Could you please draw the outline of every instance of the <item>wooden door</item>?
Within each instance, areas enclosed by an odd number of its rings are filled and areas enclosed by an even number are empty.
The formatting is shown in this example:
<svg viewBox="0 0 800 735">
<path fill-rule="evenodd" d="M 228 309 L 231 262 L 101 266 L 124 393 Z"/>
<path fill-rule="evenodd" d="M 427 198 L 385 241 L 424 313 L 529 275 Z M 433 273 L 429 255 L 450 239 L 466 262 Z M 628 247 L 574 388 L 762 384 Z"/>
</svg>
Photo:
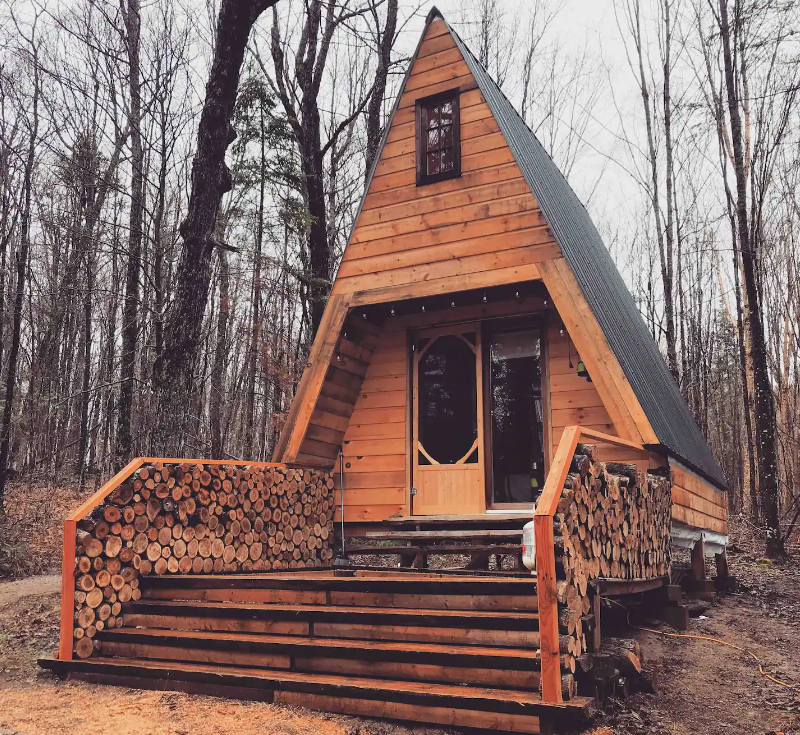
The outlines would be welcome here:
<svg viewBox="0 0 800 735">
<path fill-rule="evenodd" d="M 485 512 L 483 425 L 483 409 L 480 328 L 476 323 L 426 330 L 415 335 L 413 358 L 413 432 L 412 436 L 413 470 L 412 485 L 417 490 L 412 499 L 412 514 L 419 515 L 458 514 L 465 515 Z"/>
</svg>

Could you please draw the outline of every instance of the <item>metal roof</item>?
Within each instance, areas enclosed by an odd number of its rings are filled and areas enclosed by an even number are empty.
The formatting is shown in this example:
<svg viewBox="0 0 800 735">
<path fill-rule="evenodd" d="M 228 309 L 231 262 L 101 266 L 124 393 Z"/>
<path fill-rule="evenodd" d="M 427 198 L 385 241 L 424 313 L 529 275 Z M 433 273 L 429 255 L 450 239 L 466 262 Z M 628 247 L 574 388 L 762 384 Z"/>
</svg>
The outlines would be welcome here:
<svg viewBox="0 0 800 735">
<path fill-rule="evenodd" d="M 713 456 L 640 313 L 587 211 L 561 172 L 536 137 L 487 71 L 437 9 L 433 8 L 428 17 L 428 24 L 437 16 L 444 21 L 470 69 L 547 221 L 589 305 L 644 411 L 661 445 L 692 468 L 719 486 L 727 488 L 727 481 Z"/>
</svg>

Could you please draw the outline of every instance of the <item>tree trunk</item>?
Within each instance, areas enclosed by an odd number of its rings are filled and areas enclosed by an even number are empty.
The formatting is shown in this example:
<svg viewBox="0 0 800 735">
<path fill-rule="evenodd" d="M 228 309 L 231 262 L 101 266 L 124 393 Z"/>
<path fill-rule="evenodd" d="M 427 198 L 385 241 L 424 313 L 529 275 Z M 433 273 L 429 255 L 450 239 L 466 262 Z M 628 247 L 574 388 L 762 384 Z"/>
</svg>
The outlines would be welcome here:
<svg viewBox="0 0 800 735">
<path fill-rule="evenodd" d="M 228 335 L 228 325 L 230 312 L 229 291 L 229 270 L 226 253 L 219 251 L 219 307 L 216 339 L 213 363 L 211 374 L 211 390 L 209 411 L 211 442 L 211 454 L 213 459 L 224 459 L 222 407 L 223 403 L 225 359 L 227 353 Z"/>
<path fill-rule="evenodd" d="M 647 153 L 650 172 L 650 187 L 649 196 L 653 212 L 659 256 L 664 302 L 664 315 L 666 323 L 664 331 L 667 350 L 667 361 L 670 372 L 677 383 L 680 379 L 677 358 L 674 307 L 673 266 L 672 259 L 673 241 L 672 222 L 670 214 L 672 190 L 671 169 L 667 171 L 667 198 L 668 226 L 664 228 L 661 209 L 657 153 L 650 98 L 649 86 L 644 63 L 644 42 L 640 21 L 640 4 L 636 0 L 632 10 L 631 27 L 637 52 L 638 68 L 638 79 L 644 111 L 647 137 Z M 670 119 L 671 109 L 669 80 L 670 68 L 669 44 L 671 40 L 668 9 L 665 18 L 666 52 L 663 70 L 664 74 L 663 101 L 664 105 L 666 142 L 668 150 L 671 144 L 670 129 Z"/>
<path fill-rule="evenodd" d="M 261 339 L 261 312 L 260 308 L 262 293 L 261 275 L 264 228 L 265 189 L 267 173 L 266 168 L 266 155 L 264 101 L 262 97 L 259 109 L 260 121 L 260 171 L 258 217 L 254 255 L 251 306 L 251 333 L 248 354 L 246 383 L 244 439 L 242 456 L 246 459 L 257 459 L 253 456 L 255 436 L 255 395 L 256 379 Z"/>
<path fill-rule="evenodd" d="M 4 514 L 5 508 L 4 504 L 5 490 L 9 475 L 9 461 L 13 410 L 20 344 L 30 245 L 30 235 L 32 192 L 32 178 L 38 140 L 39 117 L 40 75 L 38 59 L 34 53 L 33 66 L 33 95 L 31 113 L 30 137 L 25 164 L 23 182 L 23 205 L 20 223 L 20 245 L 16 257 L 16 281 L 12 316 L 11 341 L 7 357 L 5 394 L 0 431 L 0 517 Z"/>
<path fill-rule="evenodd" d="M 728 0 L 719 0 L 719 18 L 728 106 L 730 117 L 736 187 L 737 228 L 744 286 L 745 304 L 749 317 L 747 321 L 751 352 L 750 356 L 753 378 L 753 398 L 756 440 L 758 447 L 758 482 L 764 522 L 767 529 L 767 555 L 772 558 L 785 554 L 779 522 L 779 495 L 775 427 L 776 417 L 774 399 L 767 362 L 767 351 L 756 272 L 757 255 L 748 224 L 747 181 L 747 169 L 743 144 L 743 128 L 740 112 L 731 42 L 732 30 L 729 23 Z"/>
<path fill-rule="evenodd" d="M 369 177 L 383 133 L 382 118 L 382 108 L 387 85 L 393 43 L 396 30 L 398 10 L 398 0 L 387 0 L 387 16 L 382 35 L 377 27 L 378 35 L 378 53 L 377 66 L 373 91 L 367 110 L 367 141 L 365 157 L 365 177 Z"/>
<path fill-rule="evenodd" d="M 139 330 L 139 285 L 141 266 L 144 199 L 143 182 L 144 155 L 142 146 L 141 115 L 140 46 L 141 17 L 139 0 L 128 0 L 124 13 L 126 32 L 126 45 L 129 67 L 129 91 L 130 95 L 128 116 L 131 144 L 131 184 L 125 296 L 123 309 L 122 340 L 120 363 L 120 388 L 117 409 L 117 431 L 115 453 L 115 465 L 118 470 L 131 460 L 133 452 L 132 422 L 136 353 Z"/>
<path fill-rule="evenodd" d="M 92 245 L 88 242 L 84 242 L 86 263 L 86 281 L 83 302 L 83 369 L 81 386 L 79 442 L 77 468 L 79 477 L 79 487 L 82 492 L 85 488 L 85 484 L 87 465 L 87 453 L 89 441 L 89 410 L 90 398 L 92 327 L 92 295 L 94 282 L 93 273 L 94 265 L 92 255 L 88 250 Z"/>
<path fill-rule="evenodd" d="M 222 244 L 214 238 L 222 196 L 231 189 L 231 176 L 223 158 L 235 135 L 231 122 L 238 90 L 241 67 L 252 26 L 263 11 L 278 0 L 223 0 L 218 14 L 214 53 L 198 128 L 197 147 L 192 166 L 192 182 L 187 215 L 180 228 L 183 242 L 175 279 L 175 295 L 167 310 L 164 327 L 164 346 L 155 368 L 159 423 L 154 437 L 156 448 L 166 455 L 179 456 L 185 443 L 187 400 L 192 391 L 192 372 L 197 358 L 203 318 L 209 296 L 211 255 L 215 246 Z"/>
</svg>

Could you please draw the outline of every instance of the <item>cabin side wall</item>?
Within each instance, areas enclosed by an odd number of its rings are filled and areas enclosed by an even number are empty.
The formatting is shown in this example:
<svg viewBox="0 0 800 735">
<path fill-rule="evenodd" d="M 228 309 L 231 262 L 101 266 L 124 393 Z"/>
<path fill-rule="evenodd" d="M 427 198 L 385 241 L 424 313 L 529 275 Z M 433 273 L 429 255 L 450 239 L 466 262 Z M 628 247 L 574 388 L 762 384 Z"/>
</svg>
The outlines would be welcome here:
<svg viewBox="0 0 800 735">
<path fill-rule="evenodd" d="M 704 529 L 727 535 L 727 494 L 712 485 L 676 460 L 670 459 L 673 481 L 672 489 L 673 509 L 673 519 L 692 527 Z"/>
</svg>

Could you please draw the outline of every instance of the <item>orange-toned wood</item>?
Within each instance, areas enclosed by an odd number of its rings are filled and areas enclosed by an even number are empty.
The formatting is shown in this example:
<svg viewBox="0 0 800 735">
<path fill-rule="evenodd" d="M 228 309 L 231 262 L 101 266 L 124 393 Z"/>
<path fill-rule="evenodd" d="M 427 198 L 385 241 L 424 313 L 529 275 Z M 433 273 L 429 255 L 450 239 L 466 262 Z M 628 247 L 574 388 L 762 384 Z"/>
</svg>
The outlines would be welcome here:
<svg viewBox="0 0 800 735">
<path fill-rule="evenodd" d="M 63 661 L 72 660 L 73 656 L 73 637 L 75 602 L 75 575 L 76 553 L 76 522 L 72 520 L 65 520 L 63 530 L 61 597 L 60 626 L 59 641 L 59 659 Z"/>
<path fill-rule="evenodd" d="M 727 495 L 690 470 L 674 460 L 670 460 L 673 478 L 672 494 L 673 502 L 672 514 L 674 519 L 697 528 L 707 529 L 723 534 L 727 534 Z"/>
<path fill-rule="evenodd" d="M 536 546 L 536 564 L 542 682 L 542 701 L 557 703 L 562 701 L 558 630 L 558 607 L 553 529 L 553 519 L 577 445 L 582 440 L 616 445 L 648 454 L 641 444 L 576 425 L 564 429 L 549 471 L 542 494 L 537 502 L 534 523 Z"/>
<path fill-rule="evenodd" d="M 402 510 L 404 506 L 404 496 L 407 485 L 406 452 L 407 357 L 404 330 L 396 328 L 396 320 L 390 319 L 376 334 L 372 350 L 372 355 L 360 390 L 355 398 L 351 416 L 343 435 L 345 502 L 345 520 L 358 522 L 382 520 Z M 335 475 L 338 486 L 338 462 Z M 341 511 L 337 506 L 337 519 Z"/>
<path fill-rule="evenodd" d="M 350 298 L 348 294 L 335 294 L 331 296 L 309 356 L 309 365 L 304 372 L 283 431 L 274 453 L 274 459 L 291 462 L 296 460 L 310 419 L 317 407 L 317 400 L 329 365 L 349 308 Z"/>
<path fill-rule="evenodd" d="M 186 463 L 210 465 L 243 465 L 264 467 L 280 465 L 269 462 L 243 462 L 239 460 L 219 460 L 176 458 L 138 457 L 130 462 L 69 515 L 64 523 L 64 534 L 62 552 L 62 573 L 59 652 L 59 660 L 71 660 L 73 645 L 75 578 L 76 538 L 77 523 L 105 501 L 105 499 L 145 463 L 160 462 L 166 464 L 175 464 Z"/>
<path fill-rule="evenodd" d="M 614 427 L 620 435 L 633 441 L 656 444 L 658 440 L 616 357 L 613 353 L 602 331 L 566 261 L 563 258 L 539 265 L 542 278 L 575 345 L 579 351 L 608 412 Z"/>
<path fill-rule="evenodd" d="M 352 296 L 352 306 L 385 303 L 414 298 L 421 298 L 448 293 L 540 280 L 541 273 L 538 262 L 525 265 L 506 267 L 488 271 L 456 275 L 448 277 L 419 281 L 415 283 L 354 292 Z"/>
<path fill-rule="evenodd" d="M 481 513 L 485 511 L 484 452 L 482 372 L 482 353 L 480 324 L 475 323 L 452 326 L 435 327 L 416 333 L 415 339 L 426 337 L 431 338 L 423 349 L 415 351 L 414 355 L 412 432 L 412 480 L 417 492 L 412 501 L 412 511 L 414 515 L 432 515 L 452 513 Z M 439 338 L 451 335 L 460 337 L 475 355 L 476 384 L 478 388 L 476 399 L 477 438 L 473 447 L 477 447 L 477 462 L 471 463 L 466 461 L 475 449 L 470 448 L 458 463 L 451 465 L 442 465 L 428 455 L 419 438 L 419 364 L 426 352 Z M 430 465 L 420 464 L 420 453 L 432 460 Z M 464 337 L 466 333 L 475 334 L 475 345 Z"/>
</svg>

